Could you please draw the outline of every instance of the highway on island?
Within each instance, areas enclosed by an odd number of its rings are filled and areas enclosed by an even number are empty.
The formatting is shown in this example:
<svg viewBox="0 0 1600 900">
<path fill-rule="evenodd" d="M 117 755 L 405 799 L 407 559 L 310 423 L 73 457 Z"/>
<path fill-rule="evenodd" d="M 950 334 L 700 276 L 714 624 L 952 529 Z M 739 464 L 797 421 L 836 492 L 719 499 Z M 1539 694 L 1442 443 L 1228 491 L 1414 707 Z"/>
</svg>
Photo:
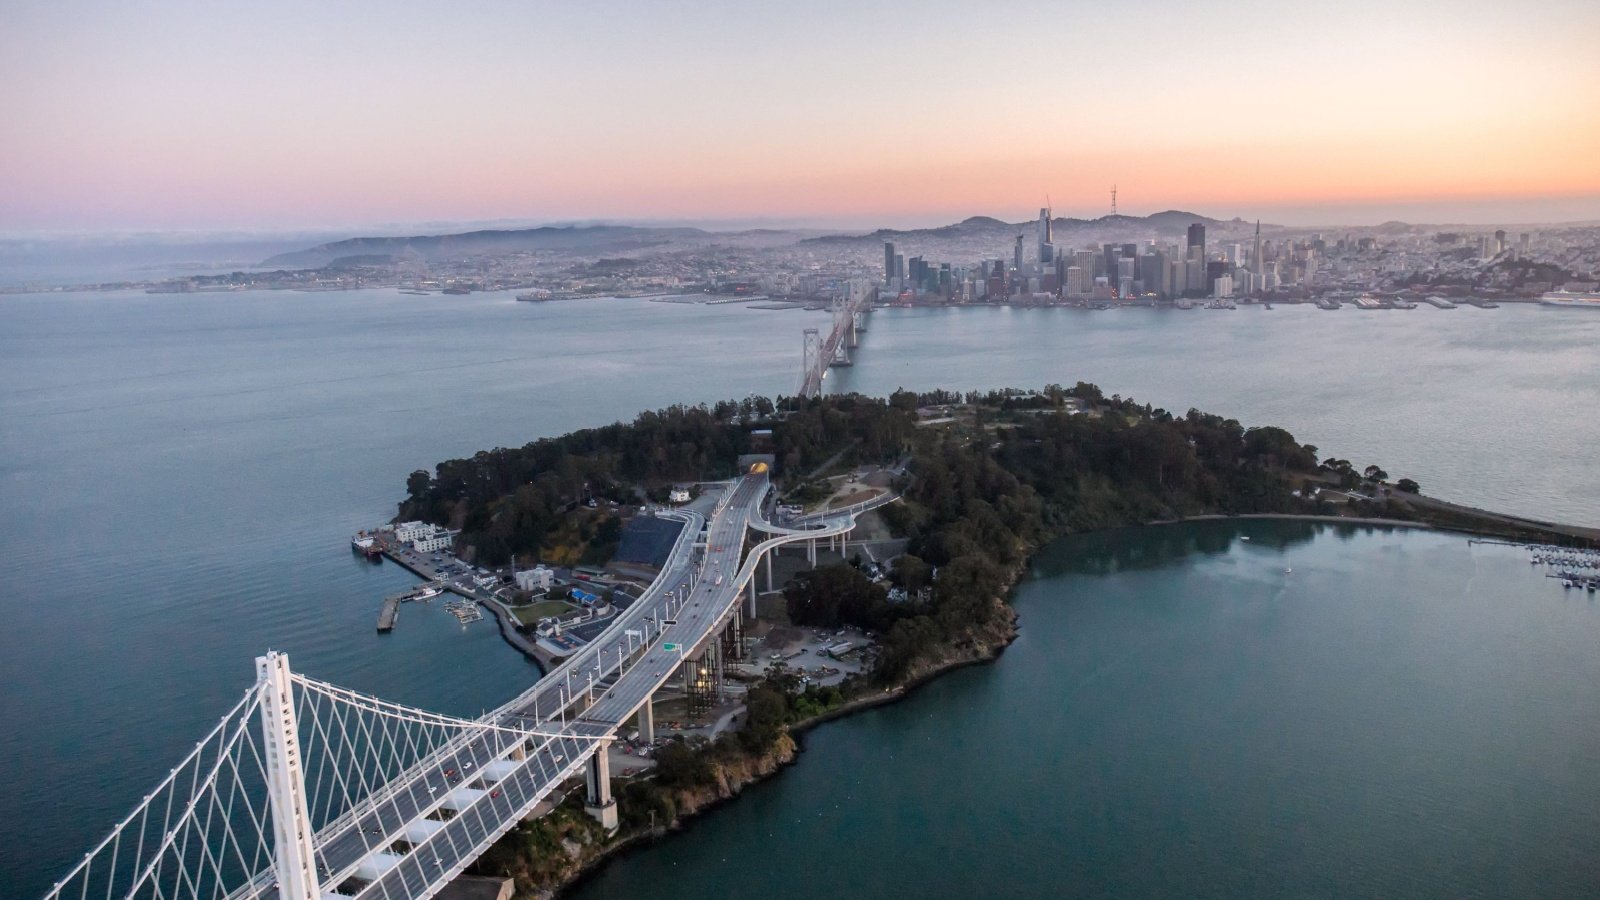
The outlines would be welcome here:
<svg viewBox="0 0 1600 900">
<path fill-rule="evenodd" d="M 726 489 L 708 520 L 690 511 L 664 513 L 685 523 L 658 578 L 608 629 L 518 697 L 464 729 L 454 739 L 317 832 L 313 841 L 322 896 L 415 900 L 435 893 L 562 783 L 578 773 L 676 670 L 715 637 L 736 609 L 762 555 L 782 544 L 847 533 L 854 525 L 854 511 L 840 511 L 805 528 L 778 528 L 760 519 L 760 506 L 771 486 L 764 471 L 740 477 Z M 234 896 L 278 897 L 271 870 L 258 877 Z M 751 527 L 774 534 L 744 558 L 745 535 Z M 342 885 L 352 894 L 333 894 Z"/>
</svg>

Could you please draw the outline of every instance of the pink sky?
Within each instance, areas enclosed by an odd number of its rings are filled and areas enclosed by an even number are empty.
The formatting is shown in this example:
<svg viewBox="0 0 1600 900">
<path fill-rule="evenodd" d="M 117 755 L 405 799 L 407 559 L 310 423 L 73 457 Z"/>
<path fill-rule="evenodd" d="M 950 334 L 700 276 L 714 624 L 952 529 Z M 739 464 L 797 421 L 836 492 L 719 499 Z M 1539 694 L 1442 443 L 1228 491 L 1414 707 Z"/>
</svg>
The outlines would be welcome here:
<svg viewBox="0 0 1600 900">
<path fill-rule="evenodd" d="M 857 224 L 943 221 L 972 214 L 1023 215 L 1048 193 L 1061 214 L 1102 215 L 1117 183 L 1125 211 L 1185 208 L 1211 215 L 1361 223 L 1417 212 L 1435 220 L 1600 218 L 1600 61 L 1590 45 L 1600 30 L 1600 4 L 1562 0 L 1515 7 L 1486 2 L 1382 4 L 1365 0 L 1313 9 L 1233 0 L 1199 7 L 1170 0 L 1143 0 L 1112 8 L 1097 4 L 818 3 L 795 9 L 715 2 L 674 10 L 655 4 L 468 3 L 444 16 L 436 5 L 280 3 L 241 9 L 192 2 L 132 5 L 19 1 L 0 40 L 0 230 L 295 226 L 483 218 L 784 218 Z"/>
</svg>

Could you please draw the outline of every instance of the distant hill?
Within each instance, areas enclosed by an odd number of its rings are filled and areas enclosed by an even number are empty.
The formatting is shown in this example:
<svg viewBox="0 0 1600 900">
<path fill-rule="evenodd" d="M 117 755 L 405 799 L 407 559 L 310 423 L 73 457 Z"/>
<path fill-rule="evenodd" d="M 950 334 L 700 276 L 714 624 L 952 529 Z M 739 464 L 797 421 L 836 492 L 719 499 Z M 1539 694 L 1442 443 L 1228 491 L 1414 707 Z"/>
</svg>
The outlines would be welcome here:
<svg viewBox="0 0 1600 900">
<path fill-rule="evenodd" d="M 967 238 L 1000 239 L 1020 233 L 1031 234 L 1036 222 L 1032 220 L 1018 223 L 1008 223 L 993 217 L 975 216 L 954 224 L 934 228 L 905 230 L 882 229 L 866 234 L 836 234 L 807 239 L 807 242 L 826 243 L 870 242 L 927 239 L 956 239 Z M 1053 228 L 1059 233 L 1082 232 L 1154 231 L 1162 234 L 1181 233 L 1190 225 L 1197 222 L 1209 226 L 1244 225 L 1242 220 L 1223 221 L 1186 211 L 1170 210 L 1146 216 L 1109 215 L 1093 219 L 1057 217 L 1052 220 Z"/>
<path fill-rule="evenodd" d="M 260 264 L 264 268 L 321 268 L 351 258 L 372 259 L 378 257 L 410 258 L 432 261 L 469 256 L 536 250 L 565 250 L 575 252 L 612 252 L 642 248 L 678 240 L 710 237 L 713 233 L 694 228 L 654 228 L 603 225 L 597 226 L 544 227 L 510 230 L 486 230 L 447 235 L 351 238 L 272 256 Z"/>
</svg>

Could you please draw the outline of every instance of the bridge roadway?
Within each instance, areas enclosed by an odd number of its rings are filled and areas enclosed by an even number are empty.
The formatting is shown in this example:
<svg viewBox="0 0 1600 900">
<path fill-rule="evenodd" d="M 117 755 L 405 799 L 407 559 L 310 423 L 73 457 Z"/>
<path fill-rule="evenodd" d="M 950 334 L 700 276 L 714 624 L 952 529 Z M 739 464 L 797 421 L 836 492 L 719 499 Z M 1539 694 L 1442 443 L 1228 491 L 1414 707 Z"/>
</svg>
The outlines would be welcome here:
<svg viewBox="0 0 1600 900">
<path fill-rule="evenodd" d="M 811 529 L 776 529 L 759 518 L 759 506 L 770 486 L 765 474 L 741 477 L 714 510 L 703 551 L 696 544 L 704 519 L 695 513 L 677 513 L 686 523 L 659 578 L 609 629 L 519 697 L 480 719 L 481 727 L 458 736 L 351 811 L 320 829 L 314 841 L 325 898 L 344 897 L 331 891 L 354 878 L 365 883 L 354 897 L 415 900 L 433 895 L 607 744 L 619 727 L 673 674 L 678 665 L 715 637 L 719 625 L 736 611 L 742 586 L 750 583 L 761 555 L 780 544 L 849 532 L 854 517 L 846 512 Z M 752 526 L 779 533 L 758 546 L 737 572 L 746 530 Z M 243 896 L 278 897 L 270 870 L 238 893 Z M 670 654 L 661 648 L 664 643 L 680 644 L 685 651 Z M 399 841 L 410 846 L 409 852 L 388 852 Z M 571 719 L 568 709 L 588 704 Z"/>
</svg>

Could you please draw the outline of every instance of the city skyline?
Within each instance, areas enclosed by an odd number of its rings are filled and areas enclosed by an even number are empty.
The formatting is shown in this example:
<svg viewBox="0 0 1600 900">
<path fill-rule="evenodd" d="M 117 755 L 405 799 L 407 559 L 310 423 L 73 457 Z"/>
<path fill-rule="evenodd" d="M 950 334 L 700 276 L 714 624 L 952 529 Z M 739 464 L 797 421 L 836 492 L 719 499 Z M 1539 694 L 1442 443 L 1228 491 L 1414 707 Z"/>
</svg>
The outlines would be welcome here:
<svg viewBox="0 0 1600 900">
<path fill-rule="evenodd" d="M 1583 40 L 1600 30 L 1600 9 L 1562 0 L 1514 10 L 1481 2 L 1390 7 L 1366 2 L 1310 13 L 1241 1 L 1200 10 L 1149 0 L 1108 17 L 1101 8 L 1029 3 L 985 7 L 980 16 L 954 4 L 888 4 L 772 9 L 712 3 L 671 11 L 645 5 L 479 4 L 442 21 L 419 7 L 286 5 L 222 11 L 182 1 L 138 11 L 105 4 L 14 4 L 0 46 L 0 114 L 13 126 L 0 131 L 0 231 L 348 227 L 384 222 L 520 220 L 779 219 L 831 227 L 924 226 L 1038 208 L 1047 192 L 1057 215 L 1091 218 L 1108 213 L 1113 183 L 1124 211 L 1182 210 L 1301 226 L 1411 222 L 1540 222 L 1600 219 L 1600 176 L 1589 150 L 1600 137 L 1600 67 Z"/>
</svg>

